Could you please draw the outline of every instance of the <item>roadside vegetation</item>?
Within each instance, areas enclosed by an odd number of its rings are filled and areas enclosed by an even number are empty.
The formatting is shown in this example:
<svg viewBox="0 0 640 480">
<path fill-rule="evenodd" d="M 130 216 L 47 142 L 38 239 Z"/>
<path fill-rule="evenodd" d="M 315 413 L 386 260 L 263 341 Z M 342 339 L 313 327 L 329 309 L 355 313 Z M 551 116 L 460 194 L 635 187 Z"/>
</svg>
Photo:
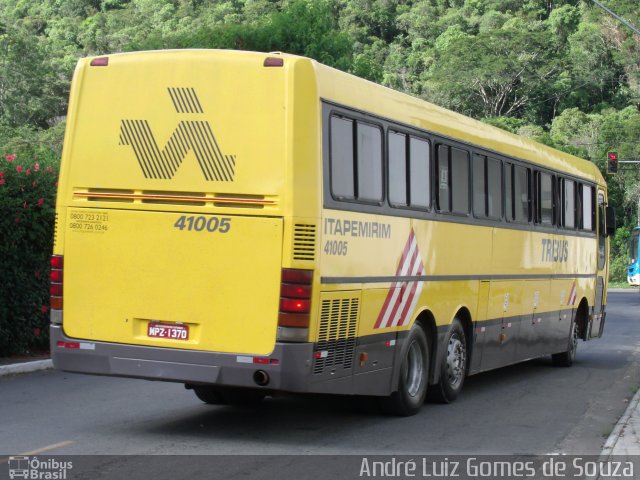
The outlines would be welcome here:
<svg viewBox="0 0 640 480">
<path fill-rule="evenodd" d="M 134 50 L 177 48 L 216 48 L 287 52 L 309 56 L 321 62 L 421 98 L 592 161 L 605 173 L 606 151 L 617 151 L 621 159 L 640 159 L 640 37 L 586 0 L 81 0 L 0 0 L 0 258 L 0 356 L 46 346 L 48 265 L 54 222 L 55 190 L 71 76 L 78 57 Z M 625 281 L 629 233 L 636 224 L 640 187 L 638 170 L 606 176 L 620 226 L 612 243 L 611 277 L 617 282 Z M 640 4 L 635 0 L 607 0 L 606 5 L 635 25 L 640 25 Z"/>
</svg>

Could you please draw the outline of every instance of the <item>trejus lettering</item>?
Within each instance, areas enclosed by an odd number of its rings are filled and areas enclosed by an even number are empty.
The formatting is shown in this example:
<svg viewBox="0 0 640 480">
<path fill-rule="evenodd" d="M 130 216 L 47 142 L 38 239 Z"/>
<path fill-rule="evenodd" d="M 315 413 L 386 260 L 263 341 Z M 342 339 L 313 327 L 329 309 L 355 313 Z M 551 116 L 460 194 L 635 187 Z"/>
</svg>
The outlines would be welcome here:
<svg viewBox="0 0 640 480">
<path fill-rule="evenodd" d="M 567 262 L 569 254 L 569 242 L 565 240 L 543 239 L 541 241 L 542 250 L 541 255 L 541 261 L 546 262 Z"/>
</svg>

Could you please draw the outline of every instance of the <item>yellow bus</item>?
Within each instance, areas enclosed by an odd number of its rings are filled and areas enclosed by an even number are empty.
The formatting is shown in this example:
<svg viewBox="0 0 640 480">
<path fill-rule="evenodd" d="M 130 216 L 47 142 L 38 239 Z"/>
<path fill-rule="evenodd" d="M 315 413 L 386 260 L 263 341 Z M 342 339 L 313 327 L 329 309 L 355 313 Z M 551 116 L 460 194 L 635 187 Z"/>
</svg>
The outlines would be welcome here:
<svg viewBox="0 0 640 480">
<path fill-rule="evenodd" d="M 603 178 L 594 164 L 301 57 L 283 54 L 208 50 L 133 52 L 80 60 L 74 75 L 61 165 L 51 279 L 51 349 L 55 367 L 67 371 L 185 383 L 204 403 L 252 403 L 278 391 L 375 396 L 386 411 L 400 415 L 416 414 L 427 396 L 443 403 L 456 399 L 467 375 L 550 354 L 556 364 L 569 366 L 574 360 L 577 341 L 600 336 L 604 327 L 609 239 L 614 226 Z"/>
</svg>

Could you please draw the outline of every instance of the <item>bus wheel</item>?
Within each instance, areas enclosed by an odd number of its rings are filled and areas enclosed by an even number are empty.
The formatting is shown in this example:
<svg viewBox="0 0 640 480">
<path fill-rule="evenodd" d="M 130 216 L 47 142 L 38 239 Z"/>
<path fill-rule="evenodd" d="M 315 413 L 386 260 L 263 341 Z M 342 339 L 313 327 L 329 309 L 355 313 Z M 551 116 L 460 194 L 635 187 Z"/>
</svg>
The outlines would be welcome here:
<svg viewBox="0 0 640 480">
<path fill-rule="evenodd" d="M 199 399 L 207 404 L 218 405 L 228 405 L 249 406 L 256 405 L 262 401 L 266 395 L 261 391 L 250 389 L 226 387 L 206 386 L 193 386 L 194 392 Z"/>
<path fill-rule="evenodd" d="M 440 363 L 440 373 L 438 383 L 430 387 L 429 392 L 429 399 L 441 403 L 451 403 L 457 398 L 463 386 L 467 370 L 467 346 L 466 337 L 460 320 L 456 318 L 452 323 L 446 338 L 445 348 Z"/>
<path fill-rule="evenodd" d="M 428 382 L 430 361 L 428 344 L 426 336 L 420 325 L 414 324 L 410 331 L 405 344 L 406 345 L 402 360 L 399 378 L 398 389 L 389 396 L 379 398 L 380 406 L 385 413 L 400 416 L 410 416 L 416 414 L 420 409 L 425 400 Z"/>
<path fill-rule="evenodd" d="M 552 355 L 552 362 L 555 366 L 566 367 L 570 367 L 575 361 L 578 343 L 578 329 L 576 325 L 576 320 L 572 324 L 571 331 L 568 342 L 567 351 L 555 354 Z"/>
<path fill-rule="evenodd" d="M 194 385 L 192 388 L 197 398 L 205 403 L 215 405 L 223 405 L 227 404 L 219 389 L 215 387 L 211 386 L 198 386 Z"/>
<path fill-rule="evenodd" d="M 247 388 L 236 388 L 228 387 L 221 392 L 226 403 L 230 405 L 245 406 L 255 406 L 262 402 L 266 395 L 264 391 Z"/>
</svg>

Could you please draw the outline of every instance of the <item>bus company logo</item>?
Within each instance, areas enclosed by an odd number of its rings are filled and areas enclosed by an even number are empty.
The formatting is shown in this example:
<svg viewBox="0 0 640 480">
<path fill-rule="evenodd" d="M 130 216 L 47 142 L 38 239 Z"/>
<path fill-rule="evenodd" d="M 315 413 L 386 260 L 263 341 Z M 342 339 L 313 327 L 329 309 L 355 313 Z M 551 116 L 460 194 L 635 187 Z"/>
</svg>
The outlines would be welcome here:
<svg viewBox="0 0 640 480">
<path fill-rule="evenodd" d="M 206 180 L 231 182 L 235 179 L 236 156 L 223 153 L 214 135 L 210 123 L 205 120 L 181 120 L 163 148 L 158 145 L 148 120 L 121 120 L 118 145 L 131 147 L 145 178 L 156 179 L 172 179 L 188 153 L 192 151 Z M 200 114 L 204 112 L 194 88 L 170 88 L 168 93 L 174 108 L 178 114 Z"/>
<path fill-rule="evenodd" d="M 67 479 L 67 471 L 73 468 L 73 462 L 69 461 L 61 461 L 51 458 L 45 460 L 41 460 L 36 457 L 20 456 L 12 456 L 8 458 L 9 478 L 12 480 L 22 478 L 22 479 L 39 480 L 63 480 Z"/>
<path fill-rule="evenodd" d="M 385 328 L 399 326 L 403 326 L 407 324 L 414 310 L 423 287 L 423 282 L 417 279 L 413 279 L 409 281 L 399 281 L 392 284 L 376 322 L 374 328 Z M 423 262 L 413 230 L 411 230 L 409 237 L 405 245 L 403 252 L 395 274 L 396 277 L 418 277 L 424 275 L 425 271 Z"/>
</svg>

